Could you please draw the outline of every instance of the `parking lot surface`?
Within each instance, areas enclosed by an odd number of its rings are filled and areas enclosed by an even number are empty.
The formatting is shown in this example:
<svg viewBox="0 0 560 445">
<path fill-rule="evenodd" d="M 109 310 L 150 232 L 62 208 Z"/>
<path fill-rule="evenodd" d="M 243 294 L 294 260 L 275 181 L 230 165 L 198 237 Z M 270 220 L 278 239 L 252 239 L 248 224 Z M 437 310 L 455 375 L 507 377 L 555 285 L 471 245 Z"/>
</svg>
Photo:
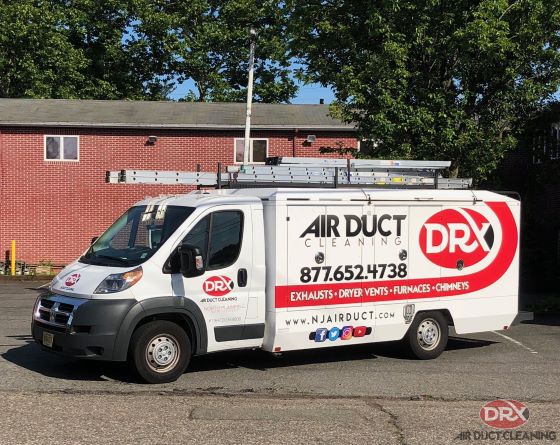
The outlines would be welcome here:
<svg viewBox="0 0 560 445">
<path fill-rule="evenodd" d="M 238 351 L 195 357 L 189 370 L 177 382 L 157 386 L 143 385 L 135 381 L 124 364 L 89 362 L 62 357 L 43 351 L 30 337 L 31 311 L 40 282 L 0 283 L 0 394 L 5 408 L 0 421 L 0 443 L 244 443 L 329 443 L 341 441 L 388 444 L 459 443 L 480 443 L 469 439 L 465 432 L 490 431 L 480 420 L 479 411 L 486 402 L 499 398 L 519 400 L 530 409 L 530 420 L 519 430 L 531 432 L 560 431 L 560 318 L 549 316 L 502 331 L 463 336 L 452 335 L 446 352 L 438 360 L 425 361 L 408 360 L 396 344 L 380 344 L 323 350 L 286 353 L 278 357 L 259 351 Z M 543 440 L 516 440 L 515 443 L 555 443 L 550 434 Z"/>
</svg>

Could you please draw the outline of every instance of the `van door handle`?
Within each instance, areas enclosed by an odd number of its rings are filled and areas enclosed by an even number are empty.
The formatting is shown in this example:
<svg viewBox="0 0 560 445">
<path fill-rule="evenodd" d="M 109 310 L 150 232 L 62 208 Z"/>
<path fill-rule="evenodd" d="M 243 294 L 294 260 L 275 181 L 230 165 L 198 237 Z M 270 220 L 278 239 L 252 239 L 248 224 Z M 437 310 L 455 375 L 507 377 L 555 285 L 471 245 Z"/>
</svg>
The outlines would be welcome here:
<svg viewBox="0 0 560 445">
<path fill-rule="evenodd" d="M 245 287 L 247 284 L 248 274 L 246 269 L 244 268 L 242 268 L 238 270 L 237 280 L 239 288 L 240 287 Z"/>
</svg>

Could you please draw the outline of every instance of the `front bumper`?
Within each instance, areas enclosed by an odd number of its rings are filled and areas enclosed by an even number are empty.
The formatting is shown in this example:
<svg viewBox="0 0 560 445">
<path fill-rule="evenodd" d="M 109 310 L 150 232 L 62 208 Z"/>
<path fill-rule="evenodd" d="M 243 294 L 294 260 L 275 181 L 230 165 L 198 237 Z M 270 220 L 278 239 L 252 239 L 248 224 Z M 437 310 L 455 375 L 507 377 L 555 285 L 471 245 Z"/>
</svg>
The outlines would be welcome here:
<svg viewBox="0 0 560 445">
<path fill-rule="evenodd" d="M 108 300 L 86 300 L 49 293 L 39 297 L 35 307 L 31 329 L 33 338 L 47 350 L 74 357 L 103 360 L 114 360 L 114 347 L 116 338 L 124 318 L 136 301 L 132 299 Z M 53 335 L 52 346 L 48 347 L 43 345 L 44 331 Z"/>
</svg>

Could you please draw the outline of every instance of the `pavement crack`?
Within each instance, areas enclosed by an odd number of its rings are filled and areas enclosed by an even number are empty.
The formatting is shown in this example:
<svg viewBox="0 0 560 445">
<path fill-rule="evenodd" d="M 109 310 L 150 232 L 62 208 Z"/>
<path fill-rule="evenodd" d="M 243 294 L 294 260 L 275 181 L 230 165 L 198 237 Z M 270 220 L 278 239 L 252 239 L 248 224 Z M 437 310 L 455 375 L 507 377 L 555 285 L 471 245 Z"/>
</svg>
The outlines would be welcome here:
<svg viewBox="0 0 560 445">
<path fill-rule="evenodd" d="M 413 402 L 432 401 L 445 403 L 454 402 L 486 402 L 490 399 L 501 398 L 506 396 L 466 397 L 459 398 L 453 397 L 439 397 L 427 395 L 417 396 L 369 396 L 351 395 L 347 396 L 315 393 L 293 392 L 283 393 L 279 391 L 257 390 L 252 391 L 217 389 L 221 387 L 213 387 L 192 389 L 184 388 L 159 388 L 147 389 L 143 386 L 125 382 L 114 379 L 114 381 L 105 383 L 116 383 L 117 387 L 92 389 L 70 388 L 36 389 L 32 390 L 17 388 L 0 388 L 0 395 L 14 393 L 26 394 L 31 392 L 35 394 L 107 395 L 151 395 L 155 394 L 168 397 L 173 396 L 212 396 L 224 398 L 240 397 L 248 399 L 252 398 L 294 400 L 321 400 L 325 399 L 336 400 L 363 401 L 381 409 L 377 401 L 382 402 Z M 532 403 L 555 404 L 560 403 L 560 398 L 525 398 L 523 402 Z"/>
<path fill-rule="evenodd" d="M 406 445 L 405 434 L 403 429 L 399 421 L 398 416 L 380 403 L 378 401 L 368 400 L 367 405 L 386 414 L 389 418 L 387 422 L 392 429 L 399 445 Z"/>
</svg>

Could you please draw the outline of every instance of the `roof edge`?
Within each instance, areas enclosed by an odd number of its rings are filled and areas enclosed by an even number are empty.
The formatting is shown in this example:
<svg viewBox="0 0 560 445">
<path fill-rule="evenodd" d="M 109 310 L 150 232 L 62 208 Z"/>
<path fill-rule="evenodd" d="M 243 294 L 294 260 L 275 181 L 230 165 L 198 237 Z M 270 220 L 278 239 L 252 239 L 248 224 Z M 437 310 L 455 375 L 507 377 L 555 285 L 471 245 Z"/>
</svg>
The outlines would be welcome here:
<svg viewBox="0 0 560 445">
<path fill-rule="evenodd" d="M 83 128 L 103 128 L 140 129 L 144 128 L 149 129 L 202 130 L 244 130 L 246 125 L 226 125 L 204 124 L 189 125 L 173 124 L 156 124 L 124 123 L 91 123 L 69 122 L 13 122 L 1 121 L 0 127 L 39 127 L 43 128 L 50 127 Z M 273 125 L 251 125 L 251 130 L 305 130 L 328 131 L 343 131 L 356 132 L 356 128 L 350 125 L 316 126 L 295 126 Z"/>
</svg>

